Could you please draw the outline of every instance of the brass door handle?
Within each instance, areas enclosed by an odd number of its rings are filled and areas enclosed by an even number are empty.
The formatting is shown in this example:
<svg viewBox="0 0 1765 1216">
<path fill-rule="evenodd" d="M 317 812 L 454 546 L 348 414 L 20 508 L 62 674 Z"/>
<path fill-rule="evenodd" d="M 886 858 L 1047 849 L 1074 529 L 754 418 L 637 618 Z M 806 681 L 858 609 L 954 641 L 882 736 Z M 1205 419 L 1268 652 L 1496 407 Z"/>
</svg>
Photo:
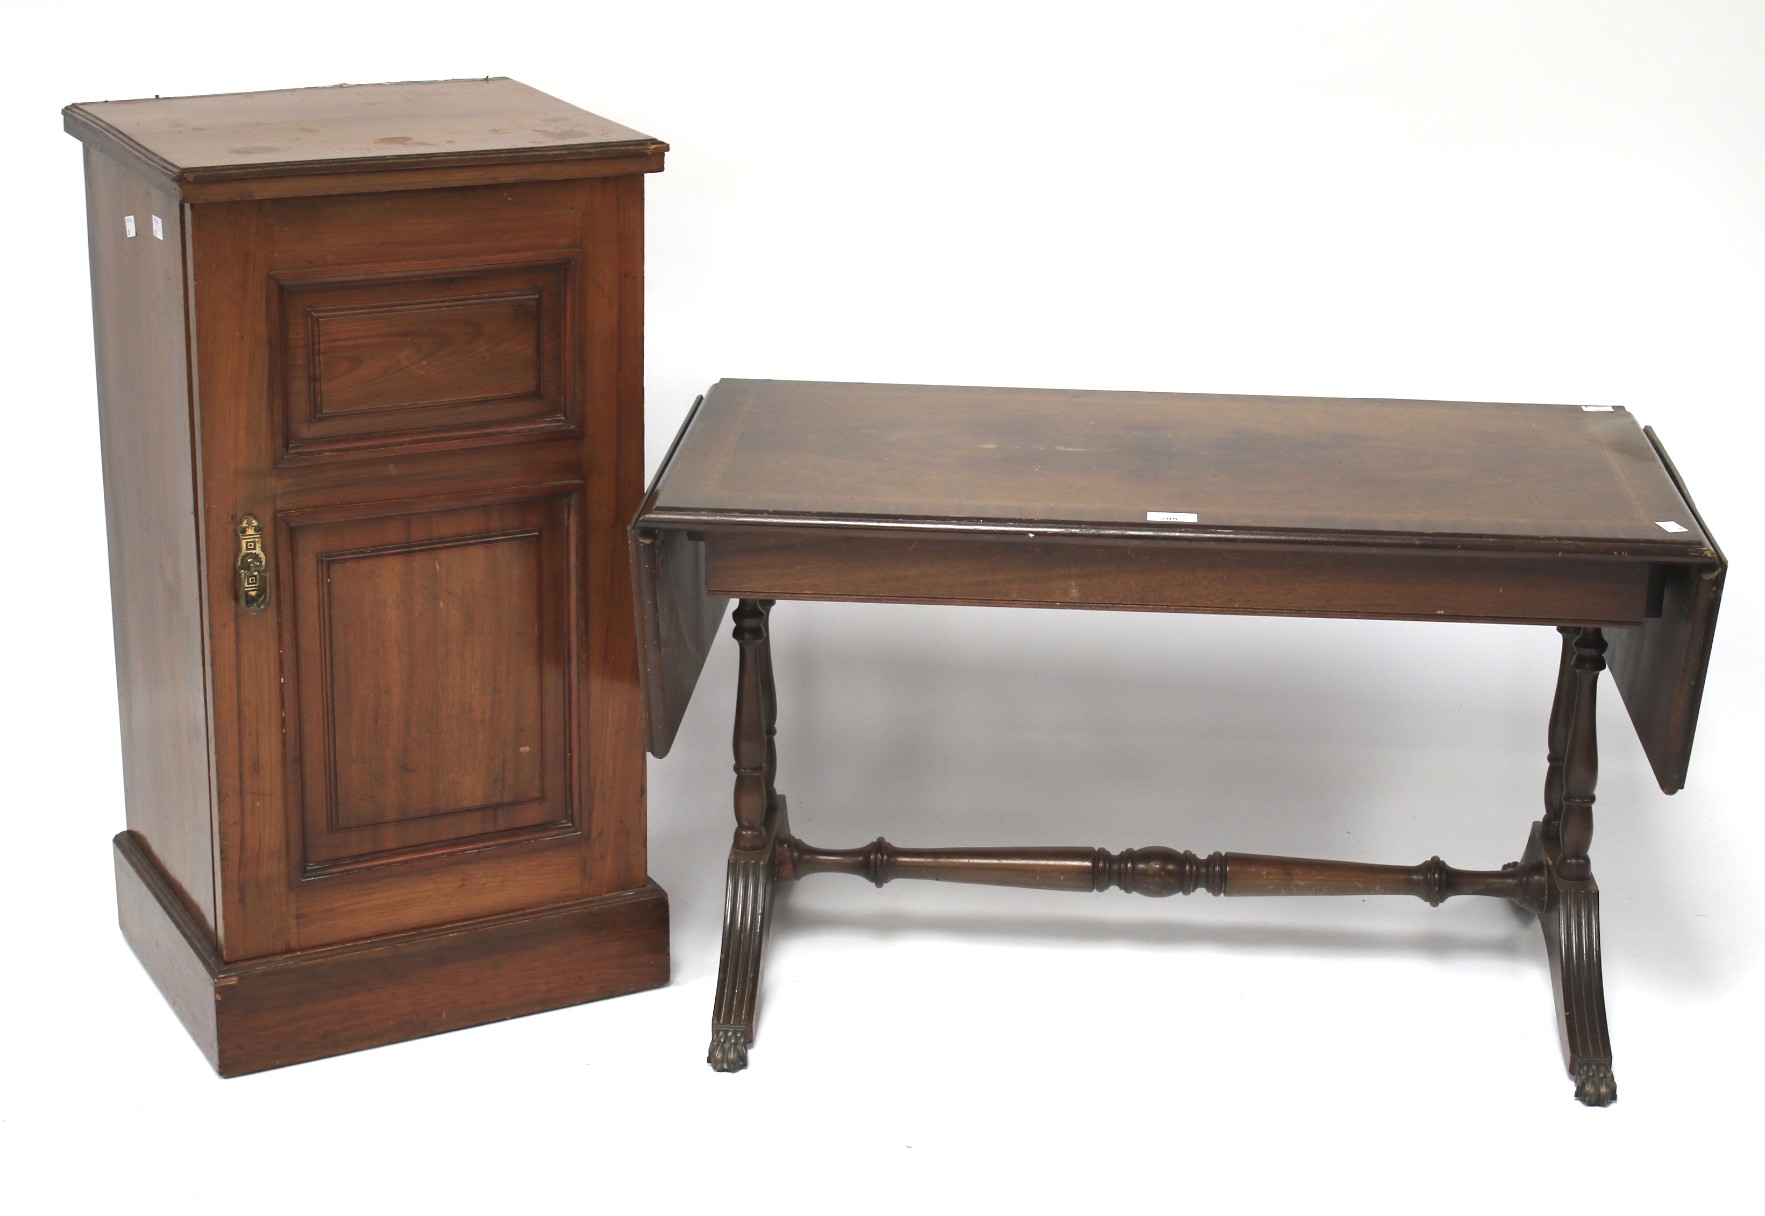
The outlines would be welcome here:
<svg viewBox="0 0 1765 1216">
<path fill-rule="evenodd" d="M 269 605 L 269 580 L 267 556 L 261 524 L 254 515 L 246 514 L 241 519 L 236 529 L 239 540 L 239 550 L 236 565 L 239 604 L 246 613 L 255 614 L 263 612 Z"/>
</svg>

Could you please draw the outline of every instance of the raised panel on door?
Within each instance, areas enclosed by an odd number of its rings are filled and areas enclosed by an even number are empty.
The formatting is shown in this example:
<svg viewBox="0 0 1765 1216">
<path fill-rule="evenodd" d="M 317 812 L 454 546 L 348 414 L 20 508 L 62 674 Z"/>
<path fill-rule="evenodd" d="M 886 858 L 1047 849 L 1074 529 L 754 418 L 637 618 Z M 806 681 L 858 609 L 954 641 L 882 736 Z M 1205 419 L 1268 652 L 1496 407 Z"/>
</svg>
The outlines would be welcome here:
<svg viewBox="0 0 1765 1216">
<path fill-rule="evenodd" d="M 566 676 L 572 667 L 570 511 L 573 496 L 310 521 L 297 514 L 284 521 L 290 570 L 288 714 L 299 774 L 302 877 L 580 830 L 573 816 L 570 752 L 574 715 Z"/>
<path fill-rule="evenodd" d="M 278 315 L 277 351 L 280 373 L 275 391 L 284 455 L 292 458 L 405 448 L 417 444 L 576 430 L 579 401 L 572 382 L 571 280 L 573 260 L 538 256 L 527 260 L 441 267 L 380 266 L 277 275 L 273 304 Z"/>
<path fill-rule="evenodd" d="M 579 591 L 584 487 L 580 483 L 423 500 L 295 510 L 279 515 L 285 785 L 282 798 L 295 947 L 303 948 L 578 898 L 589 888 L 596 805 L 582 785 L 589 700 L 578 677 L 594 612 Z"/>
</svg>

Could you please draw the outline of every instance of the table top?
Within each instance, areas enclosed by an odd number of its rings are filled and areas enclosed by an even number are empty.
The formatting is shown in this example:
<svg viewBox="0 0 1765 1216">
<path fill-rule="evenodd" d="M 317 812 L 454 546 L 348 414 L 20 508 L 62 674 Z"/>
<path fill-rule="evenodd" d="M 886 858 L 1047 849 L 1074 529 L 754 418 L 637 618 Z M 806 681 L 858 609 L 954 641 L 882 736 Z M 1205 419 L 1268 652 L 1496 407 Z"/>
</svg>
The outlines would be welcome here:
<svg viewBox="0 0 1765 1216">
<path fill-rule="evenodd" d="M 79 137 L 144 162 L 178 182 L 249 179 L 342 168 L 389 168 L 469 164 L 490 160 L 580 159 L 648 154 L 667 150 L 661 142 L 505 77 L 480 79 L 353 85 L 202 96 L 80 103 L 64 110 L 67 129 Z"/>
<path fill-rule="evenodd" d="M 1351 616 L 1609 626 L 1607 662 L 1663 790 L 1684 783 L 1727 564 L 1658 443 L 1622 407 L 1473 403 L 728 380 L 717 383 L 690 415 L 632 525 L 650 751 L 666 754 L 731 596 Z"/>
<path fill-rule="evenodd" d="M 1708 559 L 1709 539 L 1632 415 L 1615 407 L 723 380 L 706 395 L 661 476 L 646 515 L 654 522 L 712 522 L 734 516 L 826 523 L 1080 529 L 1156 537 L 1386 539 L 1498 546 L 1506 551 L 1560 550 Z"/>
</svg>

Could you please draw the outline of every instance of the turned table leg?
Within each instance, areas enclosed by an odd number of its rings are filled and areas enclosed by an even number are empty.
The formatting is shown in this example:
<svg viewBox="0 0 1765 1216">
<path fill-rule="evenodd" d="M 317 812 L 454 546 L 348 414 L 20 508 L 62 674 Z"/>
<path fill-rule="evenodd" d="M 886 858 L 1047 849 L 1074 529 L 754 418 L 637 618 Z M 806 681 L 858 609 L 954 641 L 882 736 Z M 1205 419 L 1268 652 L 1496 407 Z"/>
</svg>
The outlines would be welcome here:
<svg viewBox="0 0 1765 1216">
<path fill-rule="evenodd" d="M 1558 627 L 1562 636 L 1557 681 L 1548 727 L 1547 770 L 1544 791 L 1544 816 L 1542 828 L 1545 839 L 1556 842 L 1559 838 L 1563 793 L 1563 763 L 1573 709 L 1576 685 L 1573 663 L 1575 639 L 1580 631 L 1578 627 Z"/>
<path fill-rule="evenodd" d="M 723 937 L 708 1061 L 716 1071 L 738 1071 L 746 1067 L 748 1046 L 752 1043 L 763 947 L 774 891 L 774 856 L 777 840 L 788 831 L 785 800 L 776 793 L 776 695 L 767 630 L 772 601 L 741 600 L 734 614 L 734 636 L 739 648 L 738 688 L 733 738 L 735 835 L 728 862 Z"/>
</svg>

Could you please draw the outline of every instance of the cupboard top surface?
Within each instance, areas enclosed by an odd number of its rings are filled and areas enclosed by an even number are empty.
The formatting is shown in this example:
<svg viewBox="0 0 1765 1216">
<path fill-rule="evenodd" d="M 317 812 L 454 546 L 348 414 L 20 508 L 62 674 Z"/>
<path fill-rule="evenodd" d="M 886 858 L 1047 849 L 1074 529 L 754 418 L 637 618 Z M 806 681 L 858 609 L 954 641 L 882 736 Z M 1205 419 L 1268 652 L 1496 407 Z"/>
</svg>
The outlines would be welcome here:
<svg viewBox="0 0 1765 1216">
<path fill-rule="evenodd" d="M 81 139 L 143 158 L 176 181 L 209 181 L 362 168 L 390 168 L 539 160 L 580 160 L 651 154 L 667 150 L 662 142 L 504 77 L 482 79 L 337 86 L 219 95 L 80 103 L 64 110 L 67 130 Z"/>
</svg>

